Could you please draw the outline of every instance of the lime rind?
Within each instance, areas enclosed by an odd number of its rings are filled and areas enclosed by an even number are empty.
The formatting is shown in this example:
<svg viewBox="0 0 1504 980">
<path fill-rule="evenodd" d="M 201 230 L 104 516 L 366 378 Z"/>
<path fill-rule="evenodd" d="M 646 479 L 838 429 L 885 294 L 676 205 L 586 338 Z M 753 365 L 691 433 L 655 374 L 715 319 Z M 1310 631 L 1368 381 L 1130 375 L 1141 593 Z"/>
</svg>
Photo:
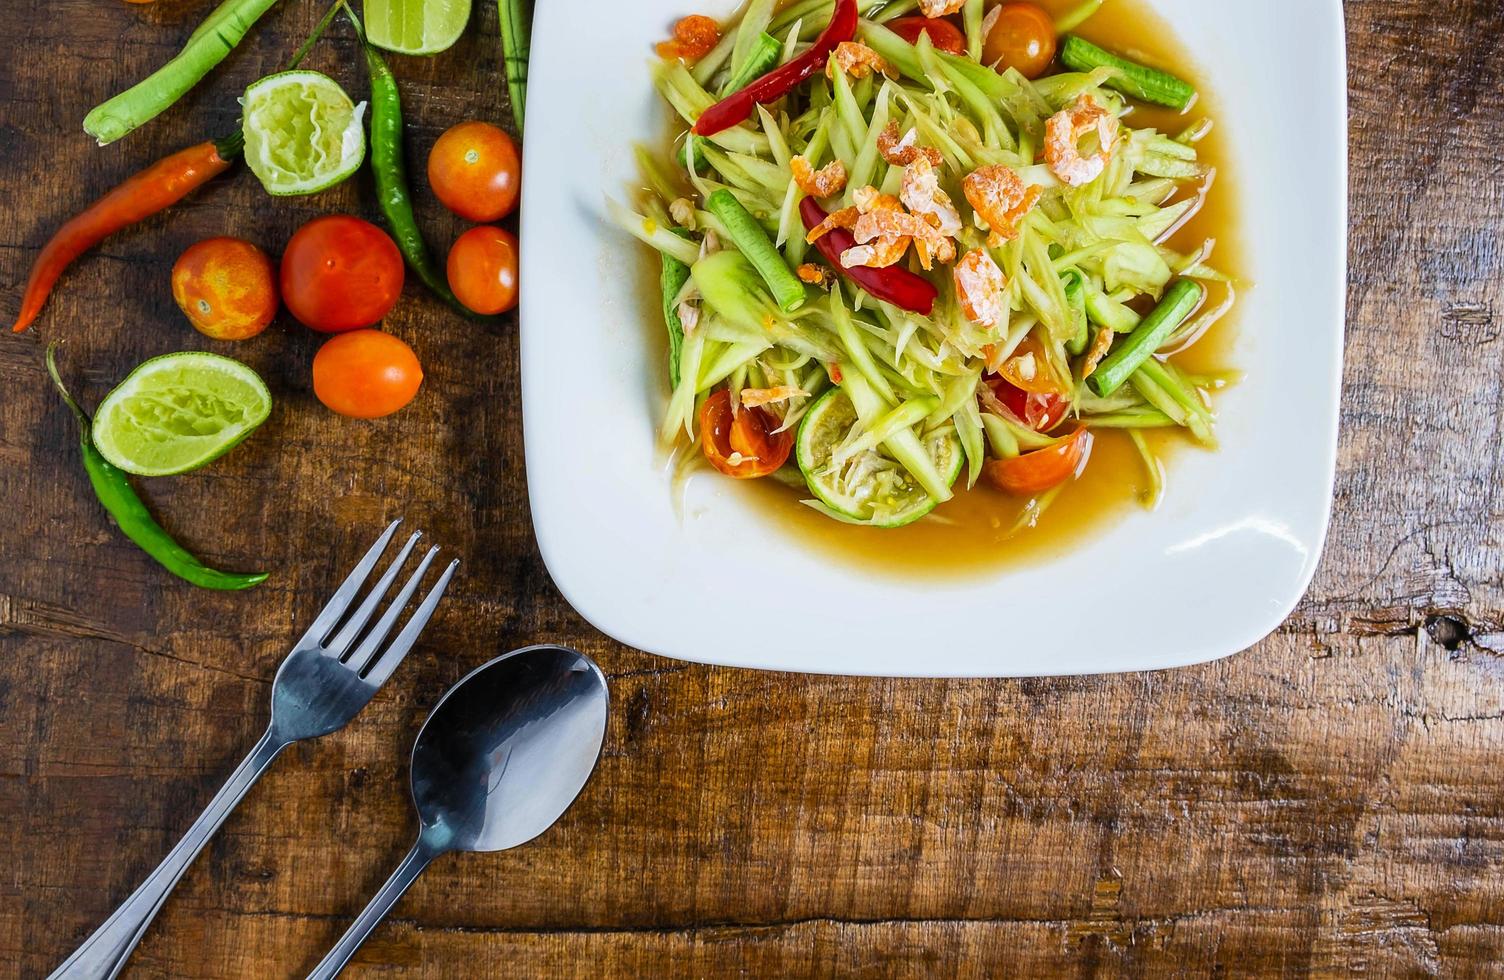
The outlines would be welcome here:
<svg viewBox="0 0 1504 980">
<path fill-rule="evenodd" d="M 202 351 L 163 355 L 144 362 L 102 400 L 95 414 L 90 434 L 97 449 L 109 462 L 129 473 L 144 476 L 166 476 L 190 471 L 217 459 L 244 440 L 270 415 L 271 395 L 261 378 L 249 367 L 228 358 Z"/>
<path fill-rule="evenodd" d="M 318 72 L 302 70 L 275 74 L 250 85 L 242 99 L 246 162 L 270 194 L 277 196 L 301 196 L 327 189 L 352 175 L 364 161 L 366 143 L 363 122 L 366 103 L 355 104 L 336 81 Z"/>
<path fill-rule="evenodd" d="M 471 15 L 471 0 L 365 0 L 364 9 L 368 39 L 375 46 L 394 53 L 424 56 L 438 54 L 452 47 L 464 33 Z"/>
<path fill-rule="evenodd" d="M 859 418 L 849 398 L 838 388 L 832 388 L 814 403 L 801 421 L 796 437 L 796 459 L 810 492 L 815 495 L 823 512 L 847 523 L 893 529 L 912 523 L 928 514 L 939 504 L 899 465 L 872 449 L 836 465 L 834 458 L 836 449 L 847 442 Z M 964 451 L 952 426 L 925 436 L 925 445 L 940 472 L 953 484 L 958 479 L 964 463 Z"/>
</svg>

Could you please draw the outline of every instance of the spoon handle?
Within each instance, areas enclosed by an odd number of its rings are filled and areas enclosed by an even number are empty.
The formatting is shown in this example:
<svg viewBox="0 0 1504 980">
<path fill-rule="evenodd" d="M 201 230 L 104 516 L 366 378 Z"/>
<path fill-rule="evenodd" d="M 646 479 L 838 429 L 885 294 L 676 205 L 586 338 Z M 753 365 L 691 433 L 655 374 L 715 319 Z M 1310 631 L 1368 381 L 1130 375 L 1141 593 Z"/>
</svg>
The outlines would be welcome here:
<svg viewBox="0 0 1504 980">
<path fill-rule="evenodd" d="M 269 728 L 169 854 L 124 903 L 50 976 L 48 980 L 105 980 L 116 977 L 180 878 L 218 828 L 287 743 Z"/>
<path fill-rule="evenodd" d="M 337 943 L 308 976 L 308 980 L 331 980 L 338 975 L 359 947 L 418 876 L 438 854 L 420 837 L 406 856 Z"/>
</svg>

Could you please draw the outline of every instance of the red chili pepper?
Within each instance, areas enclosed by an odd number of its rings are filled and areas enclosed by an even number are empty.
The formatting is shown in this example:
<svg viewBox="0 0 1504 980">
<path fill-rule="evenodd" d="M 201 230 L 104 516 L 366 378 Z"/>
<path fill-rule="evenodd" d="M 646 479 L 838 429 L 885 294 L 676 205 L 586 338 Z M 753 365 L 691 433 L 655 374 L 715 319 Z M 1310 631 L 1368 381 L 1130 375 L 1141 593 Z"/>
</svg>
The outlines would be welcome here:
<svg viewBox="0 0 1504 980">
<path fill-rule="evenodd" d="M 22 332 L 36 319 L 60 276 L 75 259 L 110 235 L 168 207 L 231 166 L 241 149 L 241 137 L 237 134 L 220 143 L 208 141 L 177 152 L 127 179 L 62 226 L 43 248 L 33 265 L 13 332 Z"/>
<path fill-rule="evenodd" d="M 872 296 L 909 311 L 929 316 L 939 292 L 931 282 L 901 267 L 873 268 L 858 266 L 847 268 L 840 263 L 841 253 L 857 244 L 851 232 L 837 227 L 816 240 L 816 246 L 831 266 L 866 290 Z M 800 205 L 801 219 L 807 229 L 812 230 L 826 220 L 827 212 L 812 198 L 804 198 Z"/>
<path fill-rule="evenodd" d="M 831 22 L 807 51 L 707 109 L 694 124 L 693 131 L 698 136 L 710 136 L 737 125 L 751 116 L 756 105 L 770 102 L 786 94 L 799 84 L 824 68 L 830 55 L 840 43 L 854 39 L 858 24 L 857 0 L 837 0 Z"/>
</svg>

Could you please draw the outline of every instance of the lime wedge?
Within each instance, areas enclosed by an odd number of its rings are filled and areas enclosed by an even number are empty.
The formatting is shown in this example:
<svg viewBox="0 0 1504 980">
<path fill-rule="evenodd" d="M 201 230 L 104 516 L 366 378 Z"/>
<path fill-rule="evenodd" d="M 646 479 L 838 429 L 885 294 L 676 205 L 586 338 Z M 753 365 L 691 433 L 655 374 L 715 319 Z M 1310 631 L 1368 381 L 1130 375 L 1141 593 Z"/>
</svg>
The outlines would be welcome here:
<svg viewBox="0 0 1504 980">
<path fill-rule="evenodd" d="M 796 437 L 796 459 L 808 486 L 826 514 L 846 522 L 893 529 L 910 524 L 931 512 L 938 503 L 898 464 L 874 449 L 837 463 L 835 450 L 848 440 L 859 419 L 849 397 L 839 388 L 832 388 L 813 404 L 802 419 Z M 959 476 L 965 456 L 954 429 L 947 426 L 925 437 L 925 447 L 938 469 L 952 485 Z"/>
<path fill-rule="evenodd" d="M 471 0 L 364 0 L 364 10 L 367 35 L 371 43 L 388 51 L 411 55 L 433 55 L 448 49 L 461 37 L 467 24 L 471 10 Z"/>
<path fill-rule="evenodd" d="M 318 72 L 298 70 L 271 75 L 250 85 L 242 99 L 246 162 L 270 194 L 281 196 L 312 194 L 338 183 L 357 171 L 365 156 L 365 138 L 362 121 L 366 103 L 356 105 L 334 80 Z"/>
<path fill-rule="evenodd" d="M 172 475 L 196 469 L 219 457 L 243 440 L 268 417 L 272 401 L 266 385 L 252 369 L 234 360 L 210 353 L 186 352 L 158 356 L 140 365 L 98 405 L 92 426 L 92 438 L 97 449 L 111 463 L 129 473 L 146 476 Z"/>
</svg>

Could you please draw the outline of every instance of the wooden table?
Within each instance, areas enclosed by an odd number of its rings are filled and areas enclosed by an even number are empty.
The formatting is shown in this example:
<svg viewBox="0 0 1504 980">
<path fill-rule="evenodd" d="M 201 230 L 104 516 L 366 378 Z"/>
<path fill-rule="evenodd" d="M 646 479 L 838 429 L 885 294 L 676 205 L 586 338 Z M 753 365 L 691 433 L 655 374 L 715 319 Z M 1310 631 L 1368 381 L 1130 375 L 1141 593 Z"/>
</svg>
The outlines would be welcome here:
<svg viewBox="0 0 1504 980">
<path fill-rule="evenodd" d="M 179 887 L 131 962 L 135 977 L 300 976 L 342 930 L 412 838 L 405 754 L 429 706 L 448 684 L 498 651 L 537 640 L 569 641 L 600 659 L 616 695 L 605 756 L 591 786 L 559 827 L 516 853 L 444 858 L 415 887 L 359 957 L 375 976 L 949 976 L 1289 974 L 1500 975 L 1504 951 L 1504 600 L 1500 474 L 1504 199 L 1504 7 L 1495 0 L 1355 0 L 1347 5 L 1352 66 L 1352 260 L 1344 428 L 1332 533 L 1319 577 L 1293 618 L 1257 648 L 1219 663 L 1167 673 L 1052 680 L 927 682 L 806 677 L 695 667 L 629 651 L 592 631 L 554 591 L 531 538 L 520 440 L 516 334 L 461 323 L 413 288 L 389 324 L 424 356 L 427 389 L 414 406 L 383 425 L 339 420 L 313 402 L 308 369 L 318 338 L 288 321 L 233 351 L 268 378 L 280 407 L 252 442 L 200 476 L 143 483 L 163 520 L 203 556 L 233 567 L 267 566 L 278 574 L 250 597 L 203 593 L 169 579 L 106 523 L 80 472 L 70 418 L 44 382 L 41 341 L 65 338 L 62 366 L 89 403 L 147 355 L 210 345 L 185 325 L 168 295 L 167 266 L 187 244 L 213 234 L 244 235 L 275 252 L 299 223 L 330 209 L 375 214 L 366 182 L 273 205 L 243 172 L 106 245 L 68 276 L 36 332 L 0 344 L 0 865 L 0 959 L 21 976 L 42 976 L 95 927 L 165 853 L 264 725 L 269 680 L 294 633 L 381 523 L 400 513 L 467 560 L 451 596 L 397 680 L 344 733 L 290 750 L 243 804 Z M 319 15 L 313 2 L 284 2 L 202 88 L 124 144 L 95 150 L 77 127 L 88 106 L 166 58 L 203 12 L 202 0 L 134 7 L 108 0 L 10 0 L 0 7 L 0 187 L 7 316 L 32 255 L 61 217 L 145 162 L 235 124 L 237 89 L 282 63 Z M 417 147 L 460 118 L 499 116 L 495 7 L 480 3 L 479 27 L 446 59 L 398 61 Z M 347 29 L 312 62 L 363 84 Z M 423 217 L 436 241 L 458 232 L 423 190 Z"/>
</svg>

